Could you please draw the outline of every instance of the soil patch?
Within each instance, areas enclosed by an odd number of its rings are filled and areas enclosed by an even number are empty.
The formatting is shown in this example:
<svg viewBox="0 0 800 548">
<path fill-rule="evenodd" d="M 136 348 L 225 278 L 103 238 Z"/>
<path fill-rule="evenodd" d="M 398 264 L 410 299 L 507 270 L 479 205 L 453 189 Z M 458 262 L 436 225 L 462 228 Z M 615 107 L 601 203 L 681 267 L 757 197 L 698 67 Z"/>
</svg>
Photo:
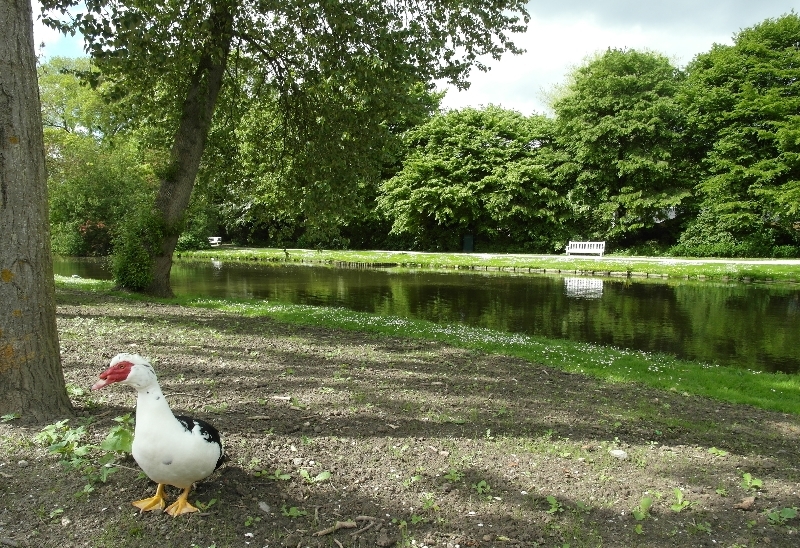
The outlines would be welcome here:
<svg viewBox="0 0 800 548">
<path fill-rule="evenodd" d="M 69 425 L 88 423 L 86 443 L 99 444 L 119 416 L 132 411 L 135 393 L 120 385 L 93 392 L 88 389 L 116 352 L 135 352 L 150 357 L 174 411 L 208 420 L 222 432 L 230 462 L 195 488 L 190 498 L 208 507 L 202 513 L 172 518 L 166 514 L 138 513 L 129 502 L 152 494 L 155 487 L 129 458 L 120 460 L 117 472 L 86 490 L 87 477 L 31 441 L 41 427 L 26 425 L 23 419 L 0 423 L 0 546 L 179 547 L 338 547 L 649 546 L 797 546 L 800 521 L 790 510 L 800 506 L 800 417 L 631 385 L 607 383 L 517 359 L 456 348 L 433 342 L 398 339 L 340 330 L 296 326 L 215 311 L 138 302 L 69 290 L 59 290 L 58 320 L 64 371 L 78 415 Z"/>
</svg>

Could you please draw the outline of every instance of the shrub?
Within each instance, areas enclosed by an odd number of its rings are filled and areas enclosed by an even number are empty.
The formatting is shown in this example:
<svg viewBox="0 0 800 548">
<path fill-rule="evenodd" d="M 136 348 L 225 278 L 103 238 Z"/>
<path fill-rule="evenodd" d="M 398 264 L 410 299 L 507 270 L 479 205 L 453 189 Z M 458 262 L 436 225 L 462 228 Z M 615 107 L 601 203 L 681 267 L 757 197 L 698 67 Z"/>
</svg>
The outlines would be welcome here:
<svg viewBox="0 0 800 548">
<path fill-rule="evenodd" d="M 211 247 L 206 237 L 191 233 L 184 232 L 179 237 L 176 246 L 176 251 L 185 251 L 207 249 Z"/>
<path fill-rule="evenodd" d="M 152 281 L 153 256 L 161 243 L 163 228 L 162 224 L 152 212 L 146 210 L 144 215 L 129 215 L 122 223 L 118 233 L 114 240 L 114 245 L 112 261 L 112 270 L 115 281 L 118 287 L 135 291 L 140 291 L 146 289 Z"/>
</svg>

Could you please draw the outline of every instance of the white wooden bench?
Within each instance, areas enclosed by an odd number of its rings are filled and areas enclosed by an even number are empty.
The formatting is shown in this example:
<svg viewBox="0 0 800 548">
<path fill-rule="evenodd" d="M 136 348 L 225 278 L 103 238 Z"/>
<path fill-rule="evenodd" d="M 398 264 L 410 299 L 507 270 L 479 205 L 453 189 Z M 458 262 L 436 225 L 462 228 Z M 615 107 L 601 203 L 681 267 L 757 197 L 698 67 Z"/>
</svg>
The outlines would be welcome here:
<svg viewBox="0 0 800 548">
<path fill-rule="evenodd" d="M 575 254 L 596 254 L 603 256 L 605 249 L 605 241 L 599 242 L 584 242 L 570 241 L 566 247 L 566 255 Z"/>
<path fill-rule="evenodd" d="M 211 246 L 217 246 L 221 245 L 222 239 L 221 237 L 208 237 L 208 241 Z"/>
</svg>

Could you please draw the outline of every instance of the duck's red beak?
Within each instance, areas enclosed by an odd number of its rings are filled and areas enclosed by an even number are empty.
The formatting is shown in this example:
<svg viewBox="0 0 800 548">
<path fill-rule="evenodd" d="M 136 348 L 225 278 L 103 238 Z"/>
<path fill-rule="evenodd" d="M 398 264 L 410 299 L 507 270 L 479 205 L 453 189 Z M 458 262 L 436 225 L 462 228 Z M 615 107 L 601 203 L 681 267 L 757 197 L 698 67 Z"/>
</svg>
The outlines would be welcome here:
<svg viewBox="0 0 800 548">
<path fill-rule="evenodd" d="M 121 361 L 116 363 L 100 374 L 99 379 L 92 387 L 92 390 L 98 390 L 108 385 L 125 380 L 130 373 L 133 364 L 128 361 Z"/>
</svg>

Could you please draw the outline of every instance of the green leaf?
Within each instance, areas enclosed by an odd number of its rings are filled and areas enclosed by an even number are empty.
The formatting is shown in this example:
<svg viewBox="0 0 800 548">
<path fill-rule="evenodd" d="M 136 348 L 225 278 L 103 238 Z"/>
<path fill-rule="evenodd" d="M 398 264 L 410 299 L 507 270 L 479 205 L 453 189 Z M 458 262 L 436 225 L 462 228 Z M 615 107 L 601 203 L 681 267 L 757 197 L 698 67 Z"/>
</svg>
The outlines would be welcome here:
<svg viewBox="0 0 800 548">
<path fill-rule="evenodd" d="M 104 440 L 99 444 L 102 450 L 120 453 L 130 453 L 132 449 L 133 436 L 133 431 L 127 425 L 120 425 L 112 428 Z"/>
</svg>

